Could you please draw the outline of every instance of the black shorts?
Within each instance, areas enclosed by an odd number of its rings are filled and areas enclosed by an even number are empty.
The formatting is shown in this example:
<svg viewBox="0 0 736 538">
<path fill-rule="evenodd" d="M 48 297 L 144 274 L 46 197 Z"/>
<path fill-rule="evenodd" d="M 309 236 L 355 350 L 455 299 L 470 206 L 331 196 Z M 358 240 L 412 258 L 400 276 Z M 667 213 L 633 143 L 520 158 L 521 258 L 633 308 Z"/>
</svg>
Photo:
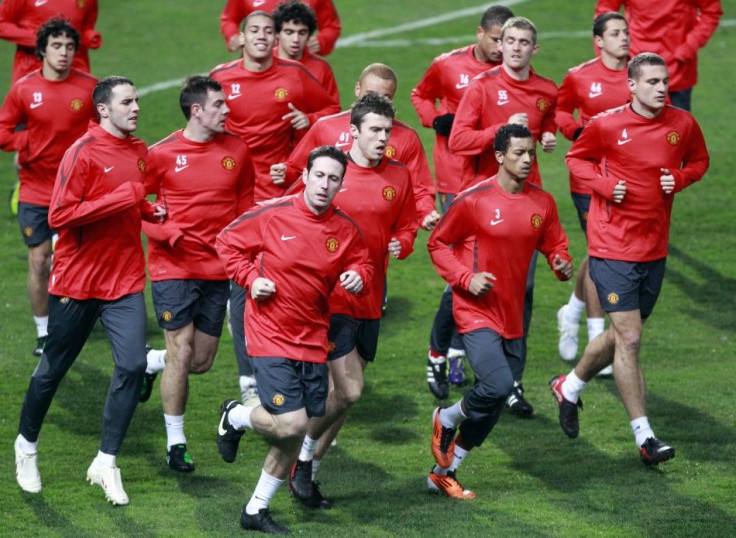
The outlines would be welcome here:
<svg viewBox="0 0 736 538">
<path fill-rule="evenodd" d="M 20 202 L 18 204 L 18 220 L 23 238 L 26 246 L 31 247 L 39 245 L 44 242 L 52 239 L 54 232 L 50 227 L 48 221 L 49 208 L 45 206 L 41 206 Z"/>
<path fill-rule="evenodd" d="M 583 231 L 587 234 L 587 223 L 591 199 L 591 195 L 575 193 L 576 192 L 571 192 L 571 197 L 576 208 L 580 224 Z"/>
<path fill-rule="evenodd" d="M 342 314 L 331 315 L 328 335 L 329 345 L 329 351 L 328 360 L 338 359 L 348 354 L 355 348 L 362 359 L 368 362 L 372 362 L 376 355 L 380 323 L 380 319 L 372 320 L 358 319 Z"/>
<path fill-rule="evenodd" d="M 226 307 L 230 292 L 228 280 L 175 279 L 153 282 L 152 287 L 153 303 L 159 326 L 166 330 L 178 330 L 192 322 L 197 330 L 214 337 L 219 337 L 222 332 L 226 311 Z"/>
<path fill-rule="evenodd" d="M 278 357 L 251 357 L 260 400 L 263 407 L 270 413 L 276 415 L 283 414 L 304 408 L 309 417 L 322 417 L 325 413 L 328 390 L 328 376 L 326 363 L 315 363 Z"/>
<path fill-rule="evenodd" d="M 440 209 L 442 214 L 446 213 L 448 208 L 454 200 L 457 194 L 451 193 L 446 193 L 438 192 L 437 195 L 440 205 Z"/>
<path fill-rule="evenodd" d="M 589 271 L 596 288 L 601 305 L 606 312 L 621 312 L 639 310 L 642 319 L 648 318 L 651 313 L 658 298 L 664 278 L 666 258 L 648 262 L 628 262 L 598 258 L 591 256 L 589 260 Z"/>
</svg>

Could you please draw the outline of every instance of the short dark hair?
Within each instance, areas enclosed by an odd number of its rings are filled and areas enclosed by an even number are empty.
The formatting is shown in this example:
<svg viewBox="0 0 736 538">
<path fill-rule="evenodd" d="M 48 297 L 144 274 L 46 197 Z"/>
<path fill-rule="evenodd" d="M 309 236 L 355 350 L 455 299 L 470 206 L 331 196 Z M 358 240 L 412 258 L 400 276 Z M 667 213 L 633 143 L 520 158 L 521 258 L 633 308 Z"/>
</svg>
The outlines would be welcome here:
<svg viewBox="0 0 736 538">
<path fill-rule="evenodd" d="M 184 80 L 179 99 L 179 103 L 182 111 L 186 119 L 189 120 L 191 116 L 191 106 L 196 103 L 203 107 L 207 100 L 208 92 L 218 92 L 222 91 L 222 86 L 215 80 L 209 77 L 200 75 L 193 75 Z"/>
<path fill-rule="evenodd" d="M 55 17 L 48 20 L 40 26 L 36 34 L 36 41 L 35 54 L 37 58 L 42 61 L 48 44 L 49 37 L 58 37 L 65 35 L 74 41 L 75 50 L 79 50 L 80 38 L 80 33 L 73 27 L 69 21 L 61 17 Z"/>
<path fill-rule="evenodd" d="M 641 75 L 641 67 L 645 65 L 662 66 L 666 68 L 666 63 L 664 59 L 657 54 L 649 52 L 645 52 L 637 55 L 629 61 L 627 74 L 629 79 L 635 80 Z"/>
<path fill-rule="evenodd" d="M 320 157 L 328 157 L 340 163 L 343 169 L 342 175 L 343 177 L 347 167 L 347 156 L 343 151 L 333 146 L 327 145 L 323 145 L 312 150 L 309 154 L 306 167 L 307 172 L 311 171 L 314 161 Z"/>
<path fill-rule="evenodd" d="M 272 20 L 272 22 L 274 18 L 272 14 L 266 11 L 262 10 L 256 10 L 247 15 L 243 21 L 241 27 L 241 31 L 244 31 L 247 24 L 250 19 L 257 16 L 263 16 Z"/>
<path fill-rule="evenodd" d="M 291 22 L 307 26 L 310 37 L 316 31 L 317 27 L 316 15 L 314 11 L 311 7 L 300 0 L 289 0 L 279 4 L 273 13 L 276 34 L 281 32 L 284 23 Z"/>
<path fill-rule="evenodd" d="M 535 46 L 537 42 L 537 29 L 535 25 L 528 19 L 524 17 L 512 17 L 505 22 L 502 27 L 502 36 L 504 35 L 506 30 L 510 28 L 515 28 L 523 30 L 527 30 L 531 32 L 532 36 L 532 42 Z"/>
<path fill-rule="evenodd" d="M 351 108 L 350 123 L 355 126 L 360 130 L 361 125 L 365 116 L 369 113 L 374 113 L 378 115 L 393 119 L 395 116 L 395 110 L 391 102 L 385 97 L 372 93 L 367 93 L 356 101 Z"/>
<path fill-rule="evenodd" d="M 93 91 L 93 103 L 95 107 L 99 104 L 109 104 L 112 94 L 114 88 L 120 85 L 129 85 L 134 86 L 133 82 L 129 78 L 121 76 L 108 76 L 98 82 Z"/>
<path fill-rule="evenodd" d="M 507 7 L 499 5 L 492 5 L 484 12 L 480 21 L 480 27 L 487 32 L 493 25 L 502 26 L 510 18 L 514 16 L 513 12 Z"/>
<path fill-rule="evenodd" d="M 599 15 L 594 19 L 593 28 L 593 35 L 595 36 L 602 37 L 605 30 L 608 22 L 612 20 L 622 20 L 628 24 L 624 16 L 617 12 L 604 12 Z"/>
<path fill-rule="evenodd" d="M 530 130 L 525 126 L 518 124 L 507 124 L 499 128 L 495 135 L 494 144 L 494 152 L 498 152 L 505 154 L 509 147 L 511 138 L 532 138 L 533 136 Z"/>
</svg>

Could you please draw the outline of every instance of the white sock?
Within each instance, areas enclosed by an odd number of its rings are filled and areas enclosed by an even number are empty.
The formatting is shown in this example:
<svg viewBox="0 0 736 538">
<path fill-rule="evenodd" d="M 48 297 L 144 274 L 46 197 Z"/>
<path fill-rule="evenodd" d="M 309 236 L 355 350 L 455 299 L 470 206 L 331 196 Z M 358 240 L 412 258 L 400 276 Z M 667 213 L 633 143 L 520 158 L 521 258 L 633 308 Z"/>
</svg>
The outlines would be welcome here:
<svg viewBox="0 0 736 538">
<path fill-rule="evenodd" d="M 228 417 L 230 423 L 236 430 L 241 430 L 247 427 L 252 429 L 252 424 L 250 418 L 252 411 L 257 407 L 247 407 L 239 404 L 230 410 Z"/>
<path fill-rule="evenodd" d="M 240 375 L 239 378 L 239 383 L 241 391 L 244 391 L 253 386 L 256 386 L 256 380 L 254 376 L 248 376 Z"/>
<path fill-rule="evenodd" d="M 453 456 L 453 461 L 449 469 L 451 471 L 456 471 L 469 451 L 461 447 L 457 444 L 455 444 Z"/>
<path fill-rule="evenodd" d="M 37 453 L 37 448 L 38 442 L 31 442 L 26 439 L 23 435 L 19 434 L 16 439 L 19 449 L 26 454 L 32 454 Z"/>
<path fill-rule="evenodd" d="M 44 337 L 48 335 L 48 315 L 46 316 L 33 316 L 37 331 L 37 337 L 39 338 Z"/>
<path fill-rule="evenodd" d="M 246 507 L 246 513 L 250 515 L 256 515 L 260 509 L 267 508 L 270 501 L 284 480 L 280 480 L 268 474 L 263 469 L 261 475 L 251 498 Z"/>
<path fill-rule="evenodd" d="M 97 455 L 93 461 L 93 465 L 96 467 L 101 468 L 115 467 L 116 463 L 116 456 L 108 454 L 98 451 Z"/>
<path fill-rule="evenodd" d="M 580 394 L 587 384 L 587 383 L 579 379 L 573 369 L 567 376 L 561 387 L 564 398 L 573 403 L 577 403 Z"/>
<path fill-rule="evenodd" d="M 605 318 L 588 318 L 587 321 L 588 337 L 588 341 L 591 342 L 605 330 Z"/>
<path fill-rule="evenodd" d="M 165 369 L 166 349 L 159 350 L 151 349 L 147 354 L 147 364 L 146 373 L 151 374 L 157 373 Z"/>
<path fill-rule="evenodd" d="M 164 414 L 165 425 L 167 434 L 167 447 L 170 449 L 173 445 L 186 443 L 186 438 L 184 432 L 184 415 L 170 415 Z"/>
<path fill-rule="evenodd" d="M 654 433 L 649 424 L 647 416 L 643 416 L 633 420 L 630 422 L 635 438 L 636 446 L 641 447 L 648 438 L 655 437 Z"/>
<path fill-rule="evenodd" d="M 447 428 L 456 428 L 467 416 L 462 411 L 462 400 L 460 400 L 448 408 L 439 410 L 439 420 L 442 425 Z"/>
<path fill-rule="evenodd" d="M 432 473 L 439 475 L 445 476 L 446 475 L 448 470 L 447 468 L 443 468 L 436 464 L 435 464 L 433 470 L 432 468 Z"/>
<path fill-rule="evenodd" d="M 317 459 L 312 459 L 312 481 L 316 481 L 316 476 L 319 469 L 320 468 L 321 460 Z"/>
<path fill-rule="evenodd" d="M 313 459 L 314 452 L 317 445 L 318 439 L 313 439 L 306 435 L 305 435 L 301 449 L 298 459 L 302 461 L 309 461 Z"/>
<path fill-rule="evenodd" d="M 578 298 L 573 291 L 566 307 L 569 307 L 565 310 L 564 321 L 569 324 L 576 325 L 578 324 L 583 312 L 585 308 L 585 302 Z"/>
</svg>

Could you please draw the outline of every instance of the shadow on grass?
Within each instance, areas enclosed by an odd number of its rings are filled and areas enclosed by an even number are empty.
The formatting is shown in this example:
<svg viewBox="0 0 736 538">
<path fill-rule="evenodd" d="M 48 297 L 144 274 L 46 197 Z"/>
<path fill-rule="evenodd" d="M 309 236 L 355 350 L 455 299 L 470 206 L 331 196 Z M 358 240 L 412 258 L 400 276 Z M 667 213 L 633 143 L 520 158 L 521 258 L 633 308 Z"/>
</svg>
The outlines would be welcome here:
<svg viewBox="0 0 736 538">
<path fill-rule="evenodd" d="M 43 498 L 42 494 L 34 494 L 22 493 L 26 503 L 35 514 L 36 524 L 39 528 L 54 529 L 68 529 L 72 535 L 84 538 L 89 537 L 91 538 L 97 535 L 88 532 L 74 525 L 70 519 L 55 509 Z M 39 531 L 39 535 L 44 534 Z"/>
</svg>

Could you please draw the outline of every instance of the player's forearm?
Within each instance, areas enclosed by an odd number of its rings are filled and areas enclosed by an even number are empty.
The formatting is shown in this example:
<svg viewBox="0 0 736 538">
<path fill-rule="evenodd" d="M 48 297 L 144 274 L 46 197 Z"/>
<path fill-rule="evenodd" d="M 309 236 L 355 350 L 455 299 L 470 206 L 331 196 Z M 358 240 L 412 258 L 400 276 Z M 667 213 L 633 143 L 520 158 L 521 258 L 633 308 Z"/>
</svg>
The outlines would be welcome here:
<svg viewBox="0 0 736 538">
<path fill-rule="evenodd" d="M 144 195 L 144 189 L 142 183 L 126 182 L 107 194 L 92 200 L 83 200 L 67 190 L 61 190 L 57 197 L 53 198 L 49 211 L 49 223 L 53 229 L 69 228 L 83 226 L 103 219 L 139 204 Z"/>
<path fill-rule="evenodd" d="M 456 121 L 449 138 L 448 144 L 451 151 L 456 154 L 466 156 L 475 156 L 480 154 L 492 147 L 496 132 L 499 126 L 494 125 L 485 129 L 477 130 L 466 126 Z"/>
</svg>

